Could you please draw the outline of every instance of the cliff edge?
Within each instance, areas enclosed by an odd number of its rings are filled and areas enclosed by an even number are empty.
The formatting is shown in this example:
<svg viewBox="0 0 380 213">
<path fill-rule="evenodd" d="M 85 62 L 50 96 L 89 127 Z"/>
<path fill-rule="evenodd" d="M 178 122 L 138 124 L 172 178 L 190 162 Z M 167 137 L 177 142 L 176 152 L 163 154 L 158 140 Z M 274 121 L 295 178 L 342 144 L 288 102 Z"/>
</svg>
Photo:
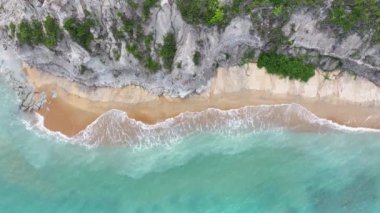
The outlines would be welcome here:
<svg viewBox="0 0 380 213">
<path fill-rule="evenodd" d="M 3 48 L 15 50 L 18 57 L 27 64 L 44 72 L 69 79 L 90 87 L 122 87 L 130 85 L 142 86 L 156 95 L 183 97 L 204 91 L 209 81 L 216 73 L 216 68 L 243 64 L 257 61 L 262 53 L 274 53 L 299 60 L 328 72 L 339 69 L 365 78 L 380 86 L 380 9 L 379 2 L 375 0 L 350 4 L 340 0 L 292 0 L 281 1 L 235 0 L 197 0 L 193 1 L 179 0 L 7 0 L 0 0 L 0 36 Z"/>
</svg>

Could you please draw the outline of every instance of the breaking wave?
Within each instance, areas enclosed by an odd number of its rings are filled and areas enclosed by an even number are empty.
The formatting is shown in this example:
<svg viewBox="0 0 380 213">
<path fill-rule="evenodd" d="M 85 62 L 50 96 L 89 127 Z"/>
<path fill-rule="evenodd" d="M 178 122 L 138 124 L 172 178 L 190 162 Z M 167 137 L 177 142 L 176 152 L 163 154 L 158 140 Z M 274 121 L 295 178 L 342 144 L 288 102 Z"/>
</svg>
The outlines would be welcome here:
<svg viewBox="0 0 380 213">
<path fill-rule="evenodd" d="M 279 105 L 271 105 L 249 106 L 238 109 L 226 110 L 222 110 L 211 108 L 201 112 L 186 112 L 174 117 L 152 125 L 145 124 L 134 119 L 129 118 L 127 113 L 119 110 L 111 110 L 105 113 L 85 129 L 75 136 L 69 139 L 63 138 L 72 143 L 79 143 L 90 147 L 109 144 L 114 145 L 129 145 L 135 148 L 147 148 L 157 146 L 170 145 L 178 142 L 185 137 L 201 132 L 207 132 L 215 134 L 219 134 L 227 137 L 258 132 L 269 131 L 280 132 L 285 130 L 296 131 L 321 132 L 330 131 L 371 131 L 371 129 L 361 128 L 352 128 L 340 125 L 328 120 L 319 118 L 305 108 L 298 104 L 283 104 Z M 38 125 L 41 126 L 44 122 L 39 120 Z M 47 128 L 41 127 L 40 130 L 47 131 Z M 57 132 L 51 134 L 57 137 Z"/>
</svg>

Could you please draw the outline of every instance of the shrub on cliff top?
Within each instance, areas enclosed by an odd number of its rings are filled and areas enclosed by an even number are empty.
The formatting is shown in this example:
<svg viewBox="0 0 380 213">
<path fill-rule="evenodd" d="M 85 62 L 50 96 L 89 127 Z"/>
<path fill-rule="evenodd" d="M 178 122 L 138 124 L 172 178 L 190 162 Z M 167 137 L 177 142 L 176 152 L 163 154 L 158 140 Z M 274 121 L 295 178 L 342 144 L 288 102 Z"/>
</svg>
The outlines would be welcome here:
<svg viewBox="0 0 380 213">
<path fill-rule="evenodd" d="M 63 34 L 58 22 L 56 19 L 50 16 L 47 16 L 43 24 L 46 32 L 45 39 L 44 43 L 46 47 L 51 48 L 53 48 L 58 45 L 57 44 L 62 38 Z"/>
<path fill-rule="evenodd" d="M 18 26 L 18 30 L 17 37 L 20 44 L 25 45 L 29 44 L 28 45 L 32 44 L 31 40 L 31 36 L 32 28 L 30 25 L 29 21 L 25 20 L 22 20 Z"/>
<path fill-rule="evenodd" d="M 145 67 L 152 73 L 154 73 L 158 71 L 160 67 L 160 64 L 151 57 L 149 56 L 146 60 Z"/>
<path fill-rule="evenodd" d="M 86 18 L 82 21 L 79 20 L 75 18 L 71 17 L 64 21 L 64 27 L 69 33 L 71 38 L 85 49 L 89 50 L 90 43 L 93 41 L 94 37 L 92 33 L 91 32 L 91 28 L 95 26 L 95 22 L 91 19 L 90 18 Z"/>
<path fill-rule="evenodd" d="M 37 20 L 33 20 L 31 24 L 31 31 L 30 35 L 31 37 L 31 42 L 33 45 L 37 45 L 43 43 L 45 38 L 45 34 L 44 33 L 42 23 Z"/>
<path fill-rule="evenodd" d="M 301 59 L 280 55 L 272 52 L 270 53 L 262 53 L 259 57 L 257 65 L 261 68 L 265 67 L 268 73 L 275 74 L 283 77 L 287 77 L 290 79 L 300 80 L 306 82 L 315 74 L 315 67 L 310 64 L 305 64 Z"/>
<path fill-rule="evenodd" d="M 25 45 L 37 45 L 43 43 L 45 35 L 43 29 L 41 22 L 37 20 L 32 20 L 31 22 L 27 20 L 22 20 L 18 26 L 18 30 L 17 37 L 20 44 Z"/>
<path fill-rule="evenodd" d="M 189 23 L 196 25 L 200 24 L 204 24 L 212 26 L 218 26 L 222 25 L 226 23 L 225 7 L 217 0 L 191 0 L 193 1 L 185 0 L 177 0 L 177 4 L 184 20 Z"/>
<path fill-rule="evenodd" d="M 339 26 L 345 32 L 356 31 L 364 34 L 368 34 L 369 30 L 374 31 L 372 39 L 373 43 L 379 43 L 377 35 L 380 31 L 380 5 L 378 0 L 354 0 L 350 1 L 340 0 L 335 0 L 332 4 L 327 18 L 327 22 L 335 26 Z"/>
<path fill-rule="evenodd" d="M 174 33 L 167 33 L 164 38 L 164 43 L 161 49 L 160 50 L 160 56 L 162 57 L 163 63 L 164 68 L 165 68 L 171 71 L 174 60 L 175 55 L 177 50 L 176 45 L 176 39 Z"/>
<path fill-rule="evenodd" d="M 158 3 L 158 1 L 156 0 L 144 0 L 143 3 L 143 12 L 144 18 L 145 20 L 149 19 L 150 15 L 150 12 L 151 8 L 156 7 L 156 6 Z"/>
</svg>

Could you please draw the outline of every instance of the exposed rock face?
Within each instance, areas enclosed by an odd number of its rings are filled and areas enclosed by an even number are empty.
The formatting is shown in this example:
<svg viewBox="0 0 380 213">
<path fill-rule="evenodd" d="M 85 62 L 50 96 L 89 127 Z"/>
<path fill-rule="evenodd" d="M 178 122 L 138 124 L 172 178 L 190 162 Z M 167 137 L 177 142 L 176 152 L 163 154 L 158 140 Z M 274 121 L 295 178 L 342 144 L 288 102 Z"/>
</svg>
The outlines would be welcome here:
<svg viewBox="0 0 380 213">
<path fill-rule="evenodd" d="M 368 35 L 363 37 L 356 33 L 343 36 L 341 35 L 337 35 L 330 29 L 321 29 L 320 24 L 326 14 L 323 13 L 323 10 L 317 15 L 305 9 L 293 14 L 289 22 L 285 25 L 283 29 L 286 34 L 290 36 L 293 43 L 292 47 L 297 47 L 302 48 L 308 51 L 317 51 L 322 56 L 319 65 L 323 70 L 330 71 L 339 67 L 339 63 L 342 63 L 342 68 L 355 74 L 367 78 L 379 86 L 380 84 L 380 79 L 376 76 L 380 75 L 380 67 L 378 63 L 380 59 L 380 45 L 371 45 Z M 295 32 L 291 33 L 291 25 L 295 26 Z M 339 62 L 335 59 L 341 60 Z"/>
<path fill-rule="evenodd" d="M 43 107 L 47 100 L 47 96 L 44 92 L 40 93 L 36 93 L 34 87 L 30 84 L 29 84 L 27 80 L 23 74 L 19 72 L 15 72 L 15 69 L 21 69 L 21 67 L 17 67 L 20 63 L 14 63 L 14 59 L 6 58 L 10 55 L 4 55 L 4 51 L 0 51 L 0 74 L 3 79 L 4 77 L 6 81 L 10 83 L 10 85 L 17 94 L 21 102 L 20 105 L 20 109 L 23 111 L 29 111 L 27 112 L 37 111 Z"/>
<path fill-rule="evenodd" d="M 165 34 L 171 32 L 175 33 L 177 44 L 177 51 L 172 72 L 163 70 L 151 75 L 142 64 L 131 54 L 126 51 L 127 41 L 118 41 L 113 34 L 118 12 L 131 16 L 132 12 L 126 1 L 121 0 L 0 0 L 0 24 L 1 30 L 0 37 L 3 45 L 11 49 L 16 49 L 18 54 L 23 61 L 32 66 L 46 72 L 65 77 L 89 86 L 103 86 L 122 87 L 128 85 L 139 85 L 149 90 L 155 94 L 161 94 L 184 97 L 193 93 L 200 93 L 207 85 L 208 80 L 215 74 L 216 67 L 220 65 L 227 66 L 239 63 L 242 53 L 249 47 L 256 49 L 256 55 L 263 50 L 267 50 L 272 44 L 270 29 L 279 27 L 288 38 L 292 44 L 280 50 L 284 54 L 296 56 L 308 55 L 307 61 L 315 64 L 325 71 L 330 71 L 341 68 L 368 79 L 380 86 L 380 46 L 371 44 L 368 37 L 355 33 L 342 36 L 327 27 L 321 27 L 320 23 L 324 20 L 331 1 L 326 1 L 326 5 L 319 9 L 301 8 L 294 12 L 287 23 L 281 25 L 275 17 L 270 20 L 267 8 L 259 8 L 254 11 L 255 18 L 245 15 L 236 17 L 223 29 L 213 27 L 189 25 L 183 20 L 174 0 L 161 0 L 159 7 L 152 8 L 150 18 L 142 24 L 144 34 L 153 34 L 153 45 L 156 50 L 162 45 Z M 35 19 L 42 20 L 49 15 L 56 17 L 62 26 L 65 19 L 73 16 L 80 18 L 85 17 L 87 12 L 91 13 L 97 21 L 97 25 L 92 29 L 95 39 L 91 45 L 91 52 L 87 51 L 71 39 L 67 32 L 62 40 L 53 51 L 41 45 L 33 47 L 17 45 L 15 39 L 10 39 L 7 27 L 10 22 L 18 23 L 23 19 Z M 202 58 L 202 63 L 197 67 L 193 61 L 194 51 L 200 51 Z M 120 58 L 115 58 L 112 52 L 116 49 L 120 52 Z M 90 71 L 80 74 L 81 66 L 86 66 Z M 27 106 L 30 99 L 26 93 Z"/>
</svg>

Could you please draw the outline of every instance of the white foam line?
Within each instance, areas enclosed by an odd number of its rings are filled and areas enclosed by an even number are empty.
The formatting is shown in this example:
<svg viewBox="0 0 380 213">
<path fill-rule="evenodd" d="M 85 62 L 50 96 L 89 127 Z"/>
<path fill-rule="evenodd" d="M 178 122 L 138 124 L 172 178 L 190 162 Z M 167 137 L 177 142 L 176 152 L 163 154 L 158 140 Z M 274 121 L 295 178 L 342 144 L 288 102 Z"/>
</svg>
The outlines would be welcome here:
<svg viewBox="0 0 380 213">
<path fill-rule="evenodd" d="M 267 105 L 249 106 L 245 106 L 241 108 L 225 110 L 223 110 L 216 108 L 209 108 L 205 110 L 197 112 L 193 112 L 187 111 L 181 113 L 174 117 L 168 118 L 163 121 L 153 124 L 146 124 L 142 122 L 129 117 L 127 112 L 116 109 L 112 109 L 104 113 L 100 116 L 83 130 L 81 132 L 85 131 L 89 128 L 97 124 L 99 120 L 106 116 L 113 113 L 117 113 L 122 115 L 124 119 L 128 119 L 142 128 L 147 129 L 155 129 L 155 128 L 168 126 L 176 121 L 176 119 L 183 118 L 200 115 L 211 111 L 215 111 L 222 114 L 236 113 L 242 110 L 260 108 L 264 107 L 268 108 L 273 107 L 296 106 L 305 111 L 311 115 L 313 120 L 316 120 L 319 124 L 324 125 L 331 125 L 339 129 L 345 130 L 356 131 L 361 131 L 380 132 L 380 130 L 371 128 L 359 127 L 351 127 L 334 122 L 334 121 L 322 118 L 319 117 L 301 105 L 296 103 L 289 104 L 281 104 Z M 310 118 L 310 122 L 312 121 Z"/>
<path fill-rule="evenodd" d="M 380 133 L 380 129 L 376 129 L 363 127 L 352 127 L 334 122 L 334 121 L 323 118 L 318 117 L 318 116 L 301 105 L 296 103 L 291 103 L 294 105 L 296 105 L 309 113 L 310 115 L 314 116 L 317 121 L 322 122 L 321 125 L 331 125 L 336 128 L 342 130 L 347 130 L 355 132 L 362 132 L 360 131 L 369 132 L 376 132 Z"/>
<path fill-rule="evenodd" d="M 266 108 L 281 107 L 289 107 L 287 110 L 293 109 L 308 121 L 312 124 L 316 124 L 329 127 L 336 130 L 356 132 L 380 132 L 380 130 L 361 127 L 351 127 L 338 124 L 330 120 L 320 118 L 301 105 L 293 103 L 293 104 L 260 105 L 258 106 L 247 106 L 237 109 L 223 110 L 215 108 L 209 108 L 203 111 L 197 112 L 192 112 L 186 111 L 174 117 L 166 119 L 164 121 L 154 124 L 146 124 L 129 117 L 127 112 L 115 109 L 110 110 L 104 113 L 79 133 L 73 137 L 69 137 L 59 132 L 51 131 L 44 126 L 44 117 L 36 112 L 35 117 L 37 121 L 33 124 L 27 121 L 24 122 L 29 129 L 36 130 L 36 129 L 47 135 L 52 136 L 62 141 L 74 144 L 80 144 L 90 148 L 96 147 L 101 140 L 97 140 L 93 143 L 85 140 L 91 135 L 94 128 L 102 118 L 110 115 L 114 117 L 114 119 L 119 119 L 122 121 L 128 120 L 135 126 L 144 130 L 152 130 L 160 128 L 167 129 L 169 130 L 178 119 L 185 119 L 202 115 L 208 112 L 216 112 L 222 115 L 229 115 L 241 112 L 242 110 Z M 296 106 L 296 110 L 292 108 Z M 180 135 L 177 139 L 181 139 Z M 194 131 L 198 131 L 195 128 Z M 167 143 L 162 145 L 168 145 Z"/>
<path fill-rule="evenodd" d="M 72 137 L 69 137 L 65 135 L 58 131 L 52 131 L 45 127 L 44 122 L 44 117 L 38 113 L 34 111 L 33 116 L 36 120 L 35 124 L 32 120 L 33 119 L 27 120 L 23 119 L 22 122 L 25 125 L 26 129 L 32 131 L 41 137 L 52 137 L 56 139 L 56 140 L 60 142 L 64 142 L 72 144 L 76 144 Z M 80 143 L 80 145 L 82 145 L 88 148 L 93 148 L 93 146 L 89 144 L 84 143 Z"/>
</svg>

